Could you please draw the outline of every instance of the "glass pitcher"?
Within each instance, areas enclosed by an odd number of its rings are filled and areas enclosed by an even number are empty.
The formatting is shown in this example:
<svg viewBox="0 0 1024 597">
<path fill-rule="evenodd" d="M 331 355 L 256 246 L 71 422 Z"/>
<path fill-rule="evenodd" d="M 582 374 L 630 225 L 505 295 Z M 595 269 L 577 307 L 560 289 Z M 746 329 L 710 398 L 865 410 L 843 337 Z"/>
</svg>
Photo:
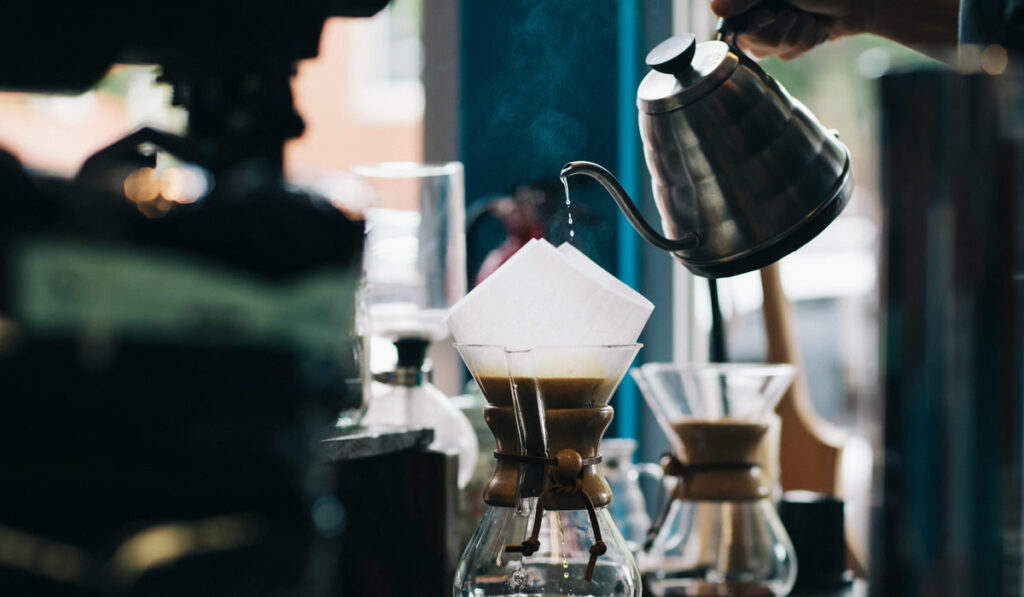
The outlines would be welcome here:
<svg viewBox="0 0 1024 597">
<path fill-rule="evenodd" d="M 454 596 L 577 596 L 640 597 L 640 576 L 632 553 L 609 512 L 612 493 L 598 466 L 603 458 L 598 451 L 601 438 L 614 413 L 607 403 L 640 346 L 633 344 L 616 346 L 546 347 L 517 351 L 498 346 L 456 345 L 488 402 L 483 414 L 497 442 L 495 471 L 483 494 L 487 509 L 458 564 L 453 591 Z"/>
<path fill-rule="evenodd" d="M 793 378 L 793 366 L 739 363 L 694 365 L 648 364 L 631 371 L 655 417 L 672 444 L 673 451 L 664 463 L 666 476 L 673 479 L 670 506 L 655 522 L 653 542 L 642 560 L 645 591 L 656 597 L 703 595 L 742 597 L 775 597 L 788 594 L 796 579 L 795 551 L 774 507 L 772 483 L 764 467 L 768 433 L 772 426 L 772 411 Z"/>
</svg>

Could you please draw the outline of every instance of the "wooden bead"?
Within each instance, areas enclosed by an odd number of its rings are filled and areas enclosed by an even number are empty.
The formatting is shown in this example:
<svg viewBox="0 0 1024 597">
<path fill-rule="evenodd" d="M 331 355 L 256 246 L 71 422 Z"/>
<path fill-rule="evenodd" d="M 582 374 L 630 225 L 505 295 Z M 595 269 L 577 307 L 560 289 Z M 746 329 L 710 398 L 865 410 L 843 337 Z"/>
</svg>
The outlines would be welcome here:
<svg viewBox="0 0 1024 597">
<path fill-rule="evenodd" d="M 555 457 L 556 461 L 555 474 L 556 478 L 560 483 L 567 484 L 571 483 L 581 474 L 583 466 L 583 458 L 577 451 L 570 449 L 563 449 L 558 452 Z"/>
</svg>

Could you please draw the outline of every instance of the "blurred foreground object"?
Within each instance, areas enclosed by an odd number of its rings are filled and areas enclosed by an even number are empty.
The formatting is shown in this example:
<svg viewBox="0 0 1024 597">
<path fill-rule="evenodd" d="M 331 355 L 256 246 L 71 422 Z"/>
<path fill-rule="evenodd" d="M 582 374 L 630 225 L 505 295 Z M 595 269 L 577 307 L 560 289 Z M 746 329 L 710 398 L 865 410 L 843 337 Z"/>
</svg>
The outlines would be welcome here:
<svg viewBox="0 0 1024 597">
<path fill-rule="evenodd" d="M 327 434 L 346 402 L 358 398 L 353 342 L 354 295 L 360 271 L 363 227 L 325 199 L 285 185 L 281 164 L 283 142 L 303 131 L 302 119 L 294 112 L 289 84 L 295 61 L 315 54 L 323 21 L 332 14 L 373 14 L 385 1 L 289 6 L 276 2 L 176 3 L 172 6 L 120 2 L 16 4 L 0 20 L 0 89 L 82 91 L 116 61 L 158 63 L 189 118 L 186 136 L 142 128 L 91 156 L 71 181 L 28 172 L 11 156 L 0 151 L 0 268 L 0 381 L 0 446 L 5 456 L 0 491 L 0 586 L 10 595 L 309 595 L 329 587 L 330 563 L 320 556 L 339 531 L 340 506 L 323 474 L 316 473 L 316 441 Z"/>
<path fill-rule="evenodd" d="M 113 63 L 143 63 L 164 65 L 241 62 L 253 64 L 290 63 L 316 55 L 324 19 L 331 16 L 368 17 L 381 10 L 389 0 L 334 0 L 296 5 L 270 0 L 226 0 L 210 4 L 201 0 L 180 0 L 171 5 L 139 3 L 128 0 L 100 0 L 84 3 L 68 0 L 52 0 L 47 2 L 17 2 L 4 7 L 4 18 L 0 20 L 0 53 L 8 58 L 0 65 L 0 89 L 43 92 L 81 92 L 96 82 Z"/>
<path fill-rule="evenodd" d="M 1024 204 L 1022 197 L 1024 110 L 1020 72 L 1010 72 L 999 77 L 937 69 L 889 74 L 881 79 L 883 204 L 885 208 L 885 242 L 883 256 L 883 366 L 885 399 L 883 485 L 872 546 L 871 588 L 875 595 L 1016 595 L 1021 587 L 1022 475 L 1022 424 L 1024 352 Z"/>
</svg>

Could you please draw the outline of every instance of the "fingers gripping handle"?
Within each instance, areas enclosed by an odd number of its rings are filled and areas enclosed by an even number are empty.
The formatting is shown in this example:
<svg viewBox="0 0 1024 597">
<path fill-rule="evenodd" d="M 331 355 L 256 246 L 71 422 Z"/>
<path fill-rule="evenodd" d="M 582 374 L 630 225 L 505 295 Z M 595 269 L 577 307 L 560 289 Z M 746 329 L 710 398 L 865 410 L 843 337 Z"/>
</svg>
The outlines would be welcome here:
<svg viewBox="0 0 1024 597">
<path fill-rule="evenodd" d="M 750 19 L 751 15 L 760 10 L 769 10 L 773 12 L 792 7 L 782 0 L 762 0 L 743 13 L 719 20 L 717 28 L 720 38 L 724 40 L 743 33 L 749 29 L 751 24 Z"/>
</svg>

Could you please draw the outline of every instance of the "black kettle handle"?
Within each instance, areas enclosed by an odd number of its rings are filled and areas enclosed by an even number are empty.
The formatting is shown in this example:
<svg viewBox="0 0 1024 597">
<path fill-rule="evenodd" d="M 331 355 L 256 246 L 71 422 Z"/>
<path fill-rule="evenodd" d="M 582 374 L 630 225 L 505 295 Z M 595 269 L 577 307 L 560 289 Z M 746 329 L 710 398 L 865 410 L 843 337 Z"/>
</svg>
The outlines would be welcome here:
<svg viewBox="0 0 1024 597">
<path fill-rule="evenodd" d="M 773 11 L 778 11 L 787 8 L 792 8 L 788 3 L 782 0 L 762 0 L 743 13 L 719 20 L 717 30 L 721 39 L 732 38 L 746 31 L 749 25 L 749 18 L 751 14 L 759 10 L 765 9 Z"/>
</svg>

